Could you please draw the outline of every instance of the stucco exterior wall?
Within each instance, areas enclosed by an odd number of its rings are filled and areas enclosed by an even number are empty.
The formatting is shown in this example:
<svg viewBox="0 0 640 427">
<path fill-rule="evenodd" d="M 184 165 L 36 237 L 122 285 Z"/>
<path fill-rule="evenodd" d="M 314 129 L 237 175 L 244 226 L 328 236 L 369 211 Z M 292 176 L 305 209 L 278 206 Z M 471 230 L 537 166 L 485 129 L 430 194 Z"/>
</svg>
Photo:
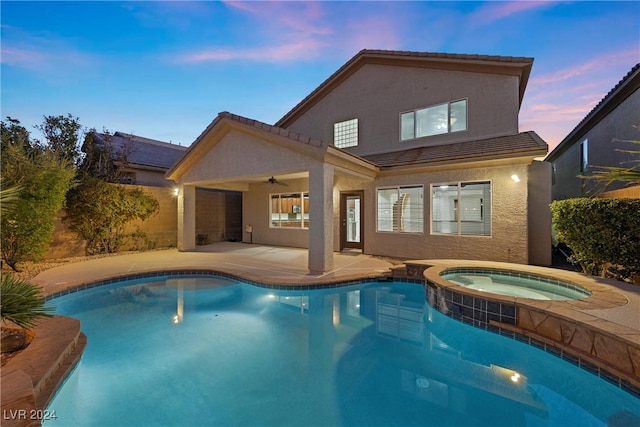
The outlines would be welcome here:
<svg viewBox="0 0 640 427">
<path fill-rule="evenodd" d="M 527 165 L 522 165 L 474 168 L 428 172 L 406 176 L 392 176 L 380 178 L 366 187 L 365 201 L 366 217 L 365 230 L 365 253 L 370 254 L 415 259 L 445 258 L 502 261 L 527 264 L 528 260 L 527 209 Z M 492 230 L 491 237 L 440 235 L 430 233 L 431 210 L 431 200 L 430 185 L 434 184 L 491 180 L 492 202 Z M 375 216 L 376 206 L 376 188 L 395 185 L 424 185 L 424 233 L 416 234 L 377 232 Z M 511 174 L 518 174 L 521 180 L 518 184 L 511 179 Z"/>
<path fill-rule="evenodd" d="M 302 172 L 308 171 L 310 166 L 315 160 L 306 155 L 278 145 L 274 143 L 266 142 L 254 136 L 231 129 L 218 143 L 198 160 L 180 180 L 184 183 L 205 183 L 220 180 L 240 180 L 254 176 L 275 175 L 282 173 Z"/>
<path fill-rule="evenodd" d="M 512 76 L 370 64 L 366 64 L 290 125 L 288 129 L 309 136 L 333 143 L 333 125 L 337 122 L 355 118 L 359 119 L 359 146 L 346 149 L 356 154 L 363 155 L 394 151 L 417 147 L 517 133 L 519 104 L 518 91 L 518 79 Z M 467 98 L 467 131 L 427 137 L 406 141 L 400 141 L 400 113 Z"/>
<path fill-rule="evenodd" d="M 285 180 L 286 186 L 277 184 L 261 183 L 250 185 L 249 191 L 243 193 L 243 217 L 244 227 L 243 242 L 249 242 L 251 237 L 246 231 L 246 226 L 251 225 L 253 229 L 252 243 L 304 248 L 308 248 L 309 236 L 309 230 L 301 228 L 272 228 L 270 224 L 270 194 L 309 192 L 309 179 Z M 314 220 L 310 216 L 310 221 Z"/>
<path fill-rule="evenodd" d="M 534 161 L 528 168 L 528 220 L 529 264 L 544 266 L 548 266 L 552 264 L 552 238 L 551 225 L 552 221 L 550 208 L 551 198 L 551 164 L 541 161 Z"/>
<path fill-rule="evenodd" d="M 640 130 L 636 127 L 640 125 L 640 90 L 636 90 L 610 113 L 585 133 L 579 134 L 569 147 L 552 162 L 555 166 L 555 178 L 552 187 L 552 199 L 557 200 L 594 195 L 599 192 L 604 191 L 604 183 L 579 177 L 581 156 L 580 145 L 582 141 L 588 140 L 588 165 L 622 167 L 626 165 L 631 167 L 633 160 L 637 161 L 638 156 L 618 150 L 638 150 L 638 145 L 630 142 L 623 142 L 629 140 L 640 140 Z M 613 190 L 625 186 L 620 183 L 614 183 L 606 189 Z"/>
</svg>

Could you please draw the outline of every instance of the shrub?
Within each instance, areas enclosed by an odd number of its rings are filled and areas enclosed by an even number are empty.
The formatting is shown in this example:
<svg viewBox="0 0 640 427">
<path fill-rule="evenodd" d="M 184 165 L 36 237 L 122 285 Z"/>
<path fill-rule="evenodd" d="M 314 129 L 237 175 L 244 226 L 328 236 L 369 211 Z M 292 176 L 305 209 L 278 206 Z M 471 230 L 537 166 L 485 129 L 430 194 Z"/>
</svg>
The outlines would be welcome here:
<svg viewBox="0 0 640 427">
<path fill-rule="evenodd" d="M 607 274 L 609 267 L 613 267 L 629 276 L 636 274 L 640 271 L 640 199 L 600 199 L 576 198 L 556 201 L 551 204 L 552 217 L 559 241 L 564 243 L 571 248 L 573 252 L 572 261 L 579 263 L 585 273 L 603 276 Z"/>
<path fill-rule="evenodd" d="M 30 330 L 36 325 L 39 318 L 44 317 L 51 317 L 53 308 L 46 305 L 44 298 L 41 293 L 40 288 L 26 281 L 16 278 L 12 274 L 8 273 L 2 275 L 0 283 L 0 316 L 3 322 L 11 322 L 25 329 Z"/>
<path fill-rule="evenodd" d="M 113 253 L 118 251 L 132 235 L 124 233 L 127 224 L 135 220 L 145 220 L 159 211 L 159 203 L 154 197 L 137 188 L 129 189 L 121 185 L 108 183 L 102 180 L 84 175 L 80 184 L 67 195 L 67 218 L 70 222 L 70 228 L 87 241 L 86 254 Z M 132 236 L 141 240 L 140 232 Z"/>
</svg>

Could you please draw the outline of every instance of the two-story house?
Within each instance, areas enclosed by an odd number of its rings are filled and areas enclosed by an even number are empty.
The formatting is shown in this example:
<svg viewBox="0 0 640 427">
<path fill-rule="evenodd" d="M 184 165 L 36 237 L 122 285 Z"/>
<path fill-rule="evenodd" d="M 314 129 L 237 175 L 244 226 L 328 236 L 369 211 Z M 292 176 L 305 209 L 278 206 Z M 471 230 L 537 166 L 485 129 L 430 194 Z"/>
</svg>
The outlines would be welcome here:
<svg viewBox="0 0 640 427">
<path fill-rule="evenodd" d="M 414 259 L 457 258 L 540 264 L 550 264 L 550 165 L 533 160 L 546 154 L 548 145 L 533 132 L 518 132 L 518 114 L 534 59 L 513 57 L 362 50 L 285 115 L 274 126 L 225 112 L 219 114 L 166 175 L 178 184 L 179 250 L 195 249 L 196 187 L 242 191 L 245 242 L 308 248 L 308 267 L 311 272 L 325 272 L 333 269 L 333 252 L 351 248 L 370 254 Z"/>
<path fill-rule="evenodd" d="M 615 182 L 607 186 L 605 182 L 587 178 L 594 170 L 598 172 L 598 167 L 633 167 L 638 157 L 632 153 L 638 150 L 638 146 L 632 142 L 640 140 L 640 64 L 636 64 L 619 83 L 606 94 L 603 98 L 578 124 L 545 159 L 552 164 L 552 200 L 558 200 L 576 197 L 588 197 L 596 195 L 604 190 L 616 190 L 626 187 L 629 183 Z"/>
</svg>

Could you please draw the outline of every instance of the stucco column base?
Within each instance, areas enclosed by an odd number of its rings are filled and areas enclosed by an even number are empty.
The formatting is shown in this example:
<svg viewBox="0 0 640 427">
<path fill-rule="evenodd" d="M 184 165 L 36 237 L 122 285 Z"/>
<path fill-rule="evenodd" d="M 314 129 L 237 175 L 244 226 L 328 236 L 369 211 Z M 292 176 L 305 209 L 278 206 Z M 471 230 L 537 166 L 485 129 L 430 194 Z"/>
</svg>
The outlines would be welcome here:
<svg viewBox="0 0 640 427">
<path fill-rule="evenodd" d="M 309 227 L 309 238 L 308 265 L 309 271 L 313 274 L 319 274 L 327 272 L 333 269 L 333 193 L 334 168 L 331 164 L 319 163 L 312 166 L 309 171 L 310 222 Z"/>
</svg>

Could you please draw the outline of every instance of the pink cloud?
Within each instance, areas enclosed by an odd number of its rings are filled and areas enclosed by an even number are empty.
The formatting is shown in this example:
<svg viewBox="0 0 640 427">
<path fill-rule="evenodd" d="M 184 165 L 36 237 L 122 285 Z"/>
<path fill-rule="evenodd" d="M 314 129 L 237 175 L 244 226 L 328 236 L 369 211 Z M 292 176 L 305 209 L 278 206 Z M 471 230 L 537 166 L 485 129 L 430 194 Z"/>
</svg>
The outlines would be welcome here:
<svg viewBox="0 0 640 427">
<path fill-rule="evenodd" d="M 520 114 L 520 129 L 525 130 L 532 129 L 539 133 L 542 138 L 550 144 L 550 151 L 569 134 L 578 124 L 607 94 L 626 74 L 638 60 L 636 47 L 593 57 L 584 62 L 556 70 L 531 78 Z"/>
<path fill-rule="evenodd" d="M 471 22 L 477 24 L 488 24 L 515 14 L 539 8 L 546 7 L 554 4 L 556 2 L 542 1 L 495 1 L 484 4 L 473 13 L 470 17 Z"/>
<path fill-rule="evenodd" d="M 352 54 L 363 48 L 372 48 L 395 49 L 401 44 L 395 30 L 396 26 L 392 16 L 385 14 L 365 16 L 341 16 L 337 19 L 328 17 L 323 2 L 239 2 L 224 2 L 230 8 L 250 19 L 253 33 L 260 36 L 260 47 L 240 48 L 225 46 L 218 46 L 182 55 L 178 60 L 188 63 L 198 63 L 235 60 L 264 61 L 291 61 L 310 60 L 326 54 L 345 53 Z"/>
<path fill-rule="evenodd" d="M 2 25 L 3 41 L 0 47 L 0 62 L 10 66 L 17 67 L 47 75 L 60 73 L 67 74 L 71 71 L 95 64 L 97 60 L 93 56 L 79 51 L 53 35 L 36 35 L 25 32 L 18 28 Z"/>
<path fill-rule="evenodd" d="M 224 48 L 204 50 L 199 52 L 183 56 L 183 61 L 190 63 L 198 63 L 216 61 L 243 60 L 266 62 L 278 61 L 278 62 L 294 60 L 308 60 L 317 57 L 320 53 L 322 46 L 318 41 L 310 39 L 311 40 L 304 40 L 293 43 L 275 46 L 241 49 L 243 48 Z"/>
</svg>

